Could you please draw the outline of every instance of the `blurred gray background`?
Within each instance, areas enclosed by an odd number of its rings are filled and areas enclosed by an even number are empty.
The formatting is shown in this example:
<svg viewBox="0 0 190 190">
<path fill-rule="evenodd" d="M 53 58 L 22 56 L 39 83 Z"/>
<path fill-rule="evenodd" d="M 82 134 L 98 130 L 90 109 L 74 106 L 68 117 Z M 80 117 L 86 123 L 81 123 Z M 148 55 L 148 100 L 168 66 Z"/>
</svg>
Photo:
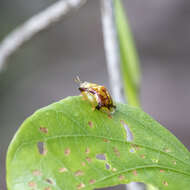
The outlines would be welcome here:
<svg viewBox="0 0 190 190">
<path fill-rule="evenodd" d="M 50 28 L 49 30 L 38 35 L 13 55 L 8 61 L 6 70 L 0 73 L 0 183 L 0 189 L 5 190 L 5 181 L 4 177 L 5 169 L 5 156 L 8 144 L 16 131 L 25 118 L 29 116 L 37 109 L 71 95 L 78 95 L 77 85 L 73 81 L 73 77 L 79 72 L 81 79 L 106 85 L 109 87 L 109 82 L 106 68 L 101 25 L 100 2 L 97 0 L 89 0 L 87 4 L 76 13 Z M 142 76 L 141 99 L 143 109 L 165 126 L 181 140 L 189 150 L 190 148 L 190 111 L 189 113 L 190 103 L 189 99 L 190 95 L 190 27 L 190 1 L 184 0 L 161 0 L 157 1 L 147 0 L 124 0 L 125 5 L 140 57 L 142 70 Z M 14 28 L 55 1 L 53 0 L 35 0 L 31 1 L 21 0 L 0 0 L 0 40 L 8 34 Z"/>
</svg>

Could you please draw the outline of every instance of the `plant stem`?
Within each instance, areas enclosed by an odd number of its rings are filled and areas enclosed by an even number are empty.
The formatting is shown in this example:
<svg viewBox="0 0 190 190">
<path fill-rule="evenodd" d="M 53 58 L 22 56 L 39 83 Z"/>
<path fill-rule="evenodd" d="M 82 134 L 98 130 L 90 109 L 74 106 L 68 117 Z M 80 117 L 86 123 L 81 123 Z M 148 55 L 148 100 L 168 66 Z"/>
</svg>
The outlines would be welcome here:
<svg viewBox="0 0 190 190">
<path fill-rule="evenodd" d="M 57 22 L 64 18 L 67 14 L 77 9 L 83 5 L 86 1 L 87 0 L 60 0 L 49 7 L 43 11 L 35 15 L 28 20 L 20 26 L 18 27 L 5 37 L 3 41 L 1 42 L 0 47 L 0 71 L 5 67 L 7 59 L 20 48 L 23 44 L 32 39 L 35 35 L 44 30 L 50 27 L 52 24 Z"/>
<path fill-rule="evenodd" d="M 102 24 L 104 39 L 104 43 L 106 58 L 106 60 L 109 77 L 111 89 L 113 96 L 114 100 L 118 102 L 124 102 L 124 97 L 122 81 L 121 77 L 120 66 L 120 54 L 118 41 L 117 36 L 116 26 L 114 16 L 113 0 L 101 0 L 102 23 Z"/>
<path fill-rule="evenodd" d="M 140 87 L 140 68 L 138 56 L 133 38 L 132 32 L 131 32 L 127 17 L 126 18 L 124 7 L 123 9 L 122 1 L 120 0 L 114 0 L 115 16 L 117 32 L 118 32 L 118 38 L 120 49 L 121 60 L 122 76 L 123 79 L 125 96 L 128 103 L 129 104 L 133 106 L 140 107 L 139 91 Z"/>
<path fill-rule="evenodd" d="M 107 62 L 106 61 L 108 70 L 109 78 L 112 91 L 114 100 L 115 100 L 119 102 L 124 102 L 124 96 L 123 85 L 121 77 L 120 64 L 120 55 L 119 42 L 117 36 L 117 30 L 114 11 L 114 0 L 101 0 L 102 18 L 102 24 L 104 39 L 104 44 Z M 131 183 L 128 185 L 126 185 L 126 189 L 129 190 L 143 190 L 144 188 L 138 185 L 140 184 L 136 183 Z"/>
</svg>

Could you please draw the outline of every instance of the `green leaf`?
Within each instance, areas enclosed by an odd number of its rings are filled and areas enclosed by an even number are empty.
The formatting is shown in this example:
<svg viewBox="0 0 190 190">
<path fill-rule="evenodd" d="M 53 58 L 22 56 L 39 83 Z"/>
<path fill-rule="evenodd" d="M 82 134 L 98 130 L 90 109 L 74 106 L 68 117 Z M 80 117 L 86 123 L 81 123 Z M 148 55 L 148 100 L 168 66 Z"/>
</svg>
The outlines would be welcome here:
<svg viewBox="0 0 190 190">
<path fill-rule="evenodd" d="M 143 182 L 147 184 L 151 184 L 163 190 L 189 190 L 190 184 L 190 155 L 187 149 L 167 130 L 149 116 L 139 109 L 122 104 L 117 104 L 116 112 L 111 116 L 97 110 L 93 111 L 89 102 L 82 100 L 81 96 L 69 97 L 61 101 L 41 109 L 36 112 L 23 123 L 10 144 L 7 155 L 7 185 L 9 190 L 71 190 L 82 189 L 87 190 L 127 183 L 134 181 Z M 133 136 L 133 140 L 127 140 L 127 135 L 124 126 L 124 122 L 129 128 Z"/>
<path fill-rule="evenodd" d="M 127 100 L 130 105 L 136 106 L 140 107 L 139 96 L 140 76 L 139 62 L 138 57 L 134 43 L 132 34 L 126 17 L 120 0 L 115 0 L 115 16 L 120 47 L 121 63 L 121 68 L 123 77 L 125 94 Z"/>
</svg>

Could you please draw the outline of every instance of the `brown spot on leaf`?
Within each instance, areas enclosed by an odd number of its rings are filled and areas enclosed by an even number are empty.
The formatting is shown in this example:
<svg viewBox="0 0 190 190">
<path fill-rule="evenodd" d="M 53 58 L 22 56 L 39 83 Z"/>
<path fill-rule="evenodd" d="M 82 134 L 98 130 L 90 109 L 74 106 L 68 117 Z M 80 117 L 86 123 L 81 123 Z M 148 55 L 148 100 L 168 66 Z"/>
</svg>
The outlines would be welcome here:
<svg viewBox="0 0 190 190">
<path fill-rule="evenodd" d="M 119 176 L 119 180 L 124 180 L 125 178 L 125 176 L 121 175 Z"/>
<path fill-rule="evenodd" d="M 45 187 L 44 190 L 51 190 L 51 187 Z"/>
<path fill-rule="evenodd" d="M 140 147 L 136 145 L 135 147 L 136 151 L 140 150 Z"/>
<path fill-rule="evenodd" d="M 166 180 L 165 182 L 164 180 L 163 185 L 168 186 L 168 182 Z"/>
<path fill-rule="evenodd" d="M 166 172 L 162 169 L 160 169 L 160 173 Z"/>
<path fill-rule="evenodd" d="M 145 155 L 143 154 L 141 155 L 140 155 L 142 159 L 145 159 Z"/>
<path fill-rule="evenodd" d="M 41 176 L 42 174 L 40 170 L 35 170 L 31 173 L 35 176 Z"/>
<path fill-rule="evenodd" d="M 134 176 L 137 176 L 138 175 L 136 170 L 132 170 L 134 171 L 132 172 Z"/>
<path fill-rule="evenodd" d="M 41 127 L 39 128 L 42 133 L 47 134 L 48 133 L 48 129 L 45 127 Z"/>
<path fill-rule="evenodd" d="M 64 153 L 67 157 L 71 152 L 72 151 L 68 148 L 66 148 L 64 152 Z"/>
<path fill-rule="evenodd" d="M 93 128 L 93 124 L 92 121 L 89 121 L 88 124 L 90 127 L 91 128 Z"/>
<path fill-rule="evenodd" d="M 89 182 L 91 184 L 93 184 L 97 181 L 95 179 L 91 179 Z"/>
<path fill-rule="evenodd" d="M 120 120 L 120 123 L 123 125 L 125 125 L 125 121 L 124 120 Z"/>
<path fill-rule="evenodd" d="M 112 115 L 108 114 L 108 118 L 111 119 L 112 119 Z"/>
<path fill-rule="evenodd" d="M 84 162 L 82 162 L 82 166 L 85 166 L 87 164 Z"/>
<path fill-rule="evenodd" d="M 90 159 L 92 158 L 86 157 L 86 159 L 88 162 L 89 164 L 92 160 Z"/>
<path fill-rule="evenodd" d="M 80 176 L 84 175 L 84 172 L 80 170 L 79 170 L 75 172 L 75 176 Z"/>
<path fill-rule="evenodd" d="M 120 157 L 120 153 L 118 149 L 115 147 L 113 149 L 116 156 L 119 157 Z"/>
<path fill-rule="evenodd" d="M 85 153 L 88 154 L 90 153 L 90 148 L 86 148 Z"/>
<path fill-rule="evenodd" d="M 59 171 L 61 173 L 69 171 L 66 169 L 68 168 L 60 168 Z"/>
<path fill-rule="evenodd" d="M 85 184 L 81 183 L 77 186 L 77 189 L 81 189 L 85 187 Z"/>
<path fill-rule="evenodd" d="M 36 187 L 36 183 L 32 181 L 31 180 L 28 184 L 29 187 Z"/>
<path fill-rule="evenodd" d="M 107 139 L 103 139 L 103 142 L 105 142 L 109 143 L 110 141 Z"/>
<path fill-rule="evenodd" d="M 132 146 L 136 151 L 140 150 L 140 147 L 138 145 L 132 144 Z"/>
<path fill-rule="evenodd" d="M 45 181 L 50 184 L 53 184 L 53 181 L 51 179 L 47 178 Z"/>
</svg>

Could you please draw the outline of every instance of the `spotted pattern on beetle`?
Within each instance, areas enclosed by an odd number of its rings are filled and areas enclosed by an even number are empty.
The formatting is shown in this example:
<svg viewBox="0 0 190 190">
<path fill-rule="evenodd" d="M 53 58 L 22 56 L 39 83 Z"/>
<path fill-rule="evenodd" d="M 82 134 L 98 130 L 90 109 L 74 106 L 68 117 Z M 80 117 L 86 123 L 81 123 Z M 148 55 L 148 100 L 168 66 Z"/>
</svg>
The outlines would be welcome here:
<svg viewBox="0 0 190 190">
<path fill-rule="evenodd" d="M 82 97 L 83 95 L 84 100 L 88 100 L 92 105 L 93 110 L 98 109 L 96 110 L 100 110 L 109 114 L 115 112 L 116 107 L 114 104 L 111 96 L 107 89 L 104 86 L 93 83 L 85 82 L 80 81 L 79 77 L 78 77 L 74 80 L 80 84 L 79 88 L 79 92 L 80 90 Z"/>
</svg>

